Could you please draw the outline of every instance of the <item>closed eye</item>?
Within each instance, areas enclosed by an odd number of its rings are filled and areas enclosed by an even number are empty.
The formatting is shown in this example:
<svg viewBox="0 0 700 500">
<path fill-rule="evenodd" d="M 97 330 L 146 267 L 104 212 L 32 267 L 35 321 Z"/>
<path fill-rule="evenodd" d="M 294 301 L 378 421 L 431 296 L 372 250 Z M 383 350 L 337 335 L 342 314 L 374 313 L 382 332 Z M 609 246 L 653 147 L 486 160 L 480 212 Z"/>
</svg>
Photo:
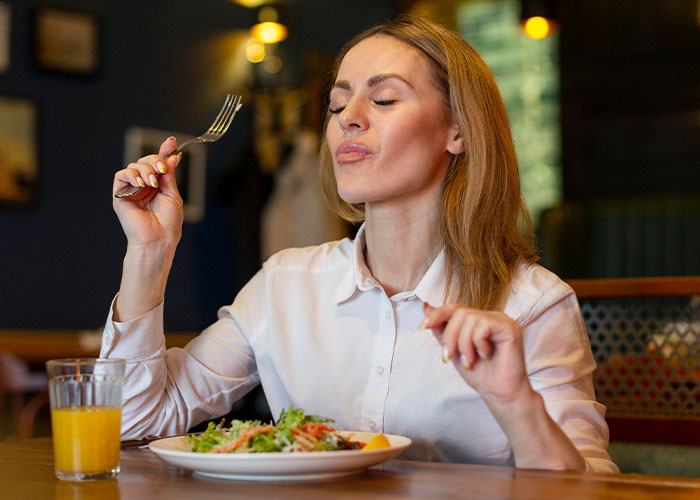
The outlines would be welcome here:
<svg viewBox="0 0 700 500">
<path fill-rule="evenodd" d="M 374 100 L 373 102 L 378 105 L 381 106 L 387 106 L 395 104 L 398 101 L 395 99 L 391 99 L 389 100 Z M 345 106 L 340 106 L 336 108 L 328 108 L 328 111 L 333 114 L 337 114 L 341 112 L 345 109 Z"/>
</svg>

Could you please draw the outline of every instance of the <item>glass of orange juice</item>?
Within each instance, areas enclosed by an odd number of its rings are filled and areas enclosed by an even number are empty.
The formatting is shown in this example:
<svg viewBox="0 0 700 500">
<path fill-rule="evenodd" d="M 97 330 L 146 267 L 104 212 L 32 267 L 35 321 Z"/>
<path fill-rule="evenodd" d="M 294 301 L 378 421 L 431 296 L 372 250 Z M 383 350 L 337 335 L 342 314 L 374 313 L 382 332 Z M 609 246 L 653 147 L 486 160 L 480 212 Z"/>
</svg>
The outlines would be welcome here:
<svg viewBox="0 0 700 500">
<path fill-rule="evenodd" d="M 46 363 L 48 371 L 52 429 L 56 476 L 60 479 L 70 481 L 84 481 L 116 477 L 119 471 L 121 411 L 125 361 L 121 359 L 76 358 L 51 360 Z"/>
</svg>

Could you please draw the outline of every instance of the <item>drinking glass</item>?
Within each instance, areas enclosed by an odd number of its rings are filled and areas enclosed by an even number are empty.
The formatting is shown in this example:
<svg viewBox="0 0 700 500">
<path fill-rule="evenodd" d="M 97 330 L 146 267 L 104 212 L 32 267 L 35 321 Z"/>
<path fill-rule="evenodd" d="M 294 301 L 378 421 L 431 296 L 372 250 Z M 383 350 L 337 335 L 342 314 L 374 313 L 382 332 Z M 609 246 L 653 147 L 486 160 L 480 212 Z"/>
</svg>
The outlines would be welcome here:
<svg viewBox="0 0 700 500">
<path fill-rule="evenodd" d="M 60 479 L 70 481 L 85 481 L 117 477 L 119 470 L 120 433 L 122 396 L 126 360 L 115 359 L 75 358 L 51 360 L 46 363 L 48 371 L 52 429 L 56 476 Z"/>
</svg>

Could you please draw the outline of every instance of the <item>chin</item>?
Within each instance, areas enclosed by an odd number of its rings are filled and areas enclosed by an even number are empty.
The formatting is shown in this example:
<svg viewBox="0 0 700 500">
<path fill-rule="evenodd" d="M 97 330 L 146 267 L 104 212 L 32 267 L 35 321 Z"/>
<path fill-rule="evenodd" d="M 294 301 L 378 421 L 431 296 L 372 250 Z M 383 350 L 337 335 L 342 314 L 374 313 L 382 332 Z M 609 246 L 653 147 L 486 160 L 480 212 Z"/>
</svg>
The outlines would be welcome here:
<svg viewBox="0 0 700 500">
<path fill-rule="evenodd" d="M 339 195 L 341 199 L 345 202 L 349 204 L 359 204 L 364 203 L 368 201 L 366 196 L 362 196 L 357 193 L 349 193 L 339 190 Z"/>
</svg>

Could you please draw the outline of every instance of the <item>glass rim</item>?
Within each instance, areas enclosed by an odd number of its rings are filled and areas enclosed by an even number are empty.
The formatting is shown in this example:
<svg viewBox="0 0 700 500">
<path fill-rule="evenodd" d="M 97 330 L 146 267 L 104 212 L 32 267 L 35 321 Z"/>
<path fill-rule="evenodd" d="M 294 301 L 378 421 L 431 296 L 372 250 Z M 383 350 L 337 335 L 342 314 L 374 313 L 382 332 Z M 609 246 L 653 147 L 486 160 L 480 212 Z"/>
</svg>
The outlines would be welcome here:
<svg viewBox="0 0 700 500">
<path fill-rule="evenodd" d="M 83 358 L 77 357 L 75 358 L 66 358 L 54 359 L 46 361 L 46 366 L 77 366 L 75 365 L 85 366 L 98 364 L 107 365 L 114 365 L 125 364 L 127 360 L 120 358 Z"/>
</svg>

